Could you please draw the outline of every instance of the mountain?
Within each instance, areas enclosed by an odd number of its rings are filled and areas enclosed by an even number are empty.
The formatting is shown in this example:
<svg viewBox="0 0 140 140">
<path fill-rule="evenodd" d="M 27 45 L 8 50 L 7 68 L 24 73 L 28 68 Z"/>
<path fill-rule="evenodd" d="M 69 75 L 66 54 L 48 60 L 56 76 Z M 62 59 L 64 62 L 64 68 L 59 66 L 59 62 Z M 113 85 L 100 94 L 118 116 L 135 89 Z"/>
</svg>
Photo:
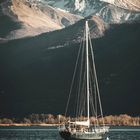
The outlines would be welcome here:
<svg viewBox="0 0 140 140">
<path fill-rule="evenodd" d="M 7 39 L 12 39 L 25 37 L 29 36 L 33 36 L 46 32 L 48 32 L 61 29 L 69 26 L 75 23 L 83 18 L 90 16 L 98 17 L 98 23 L 99 27 L 97 27 L 97 31 L 101 26 L 99 25 L 103 25 L 103 26 L 108 28 L 110 24 L 119 24 L 129 22 L 136 22 L 140 20 L 139 2 L 136 0 L 132 2 L 131 0 L 123 1 L 115 0 L 117 1 L 107 0 L 70 0 L 72 1 L 66 0 L 27 0 L 14 0 L 10 1 L 2 2 L 1 6 L 4 14 L 8 15 L 9 16 L 21 26 L 16 30 L 11 31 L 4 39 L 1 36 L 1 41 Z M 100 32 L 99 34 L 98 38 L 99 36 L 100 38 Z M 97 32 L 96 35 L 95 37 L 97 37 Z M 100 22 L 99 20 L 100 17 Z"/>
<path fill-rule="evenodd" d="M 5 38 L 1 38 L 0 40 L 1 42 L 11 39 L 20 38 L 28 36 L 34 36 L 39 34 L 45 32 L 56 30 L 69 26 L 77 21 L 82 19 L 82 17 L 75 15 L 68 13 L 70 12 L 63 11 L 59 9 L 51 7 L 48 5 L 38 1 L 27 1 L 29 2 L 22 0 L 20 1 L 16 0 L 12 0 L 12 2 L 6 2 L 2 4 L 2 6 L 4 14 L 8 14 L 8 16 L 11 16 L 14 21 L 14 22 L 19 23 L 20 27 L 18 29 L 11 31 L 9 35 Z M 92 35 L 92 37 L 96 38 L 101 36 L 103 35 L 105 30 L 109 27 L 106 22 L 103 21 L 98 15 L 94 15 L 94 16 L 87 17 L 92 21 L 93 21 L 91 29 Z M 81 34 L 74 39 L 78 42 L 81 37 Z M 83 34 L 83 28 L 81 31 L 79 30 L 82 34 Z M 9 6 L 10 4 L 10 9 L 8 8 Z M 77 28 L 81 28 L 83 27 L 78 27 Z"/>
<path fill-rule="evenodd" d="M 22 28 L 11 34 L 10 33 L 11 38 L 12 36 L 16 36 L 16 38 L 19 38 L 28 36 L 32 36 L 40 34 L 44 32 L 50 32 L 48 31 L 58 30 L 68 26 L 75 23 L 76 22 L 81 19 L 81 17 L 67 12 L 59 9 L 54 8 L 48 5 L 44 5 L 36 1 L 28 2 L 30 1 L 22 0 L 13 0 L 10 2 L 8 1 L 2 4 L 3 11 L 4 13 L 9 15 L 15 20 L 18 22 L 20 22 L 22 26 Z M 5 10 L 6 9 L 8 10 Z"/>
<path fill-rule="evenodd" d="M 97 29 L 94 28 L 95 32 L 95 36 L 91 36 L 94 37 L 100 37 L 106 29 L 107 27 L 108 29 L 110 24 L 119 23 L 117 24 L 128 22 L 135 22 L 139 21 L 140 17 L 140 13 L 138 9 L 139 5 L 139 2 L 135 2 L 127 1 L 120 6 L 120 1 L 114 1 L 116 2 L 111 1 L 103 0 L 105 1 L 95 0 L 80 0 L 82 1 L 76 0 L 71 0 L 73 1 L 66 0 L 62 0 L 58 1 L 54 0 L 20 0 L 11 0 L 13 1 L 8 1 L 4 2 L 1 4 L 2 12 L 6 15 L 10 16 L 16 24 L 19 24 L 17 29 L 16 29 L 12 31 L 4 38 L 0 35 L 1 39 L 0 40 L 3 41 L 11 39 L 21 38 L 29 36 L 34 36 L 42 33 L 61 29 L 71 25 L 75 23 L 79 20 L 88 16 L 94 17 L 98 17 L 98 20 L 94 21 L 97 23 L 98 22 L 99 27 L 97 26 L 96 25 Z M 102 28 L 99 32 L 99 33 L 96 32 L 101 26 Z M 125 7 L 122 6 L 127 6 L 127 10 Z M 137 8 L 135 8 L 137 3 Z"/>
<path fill-rule="evenodd" d="M 138 0 L 100 0 L 111 4 L 112 4 L 121 8 L 133 11 L 140 12 L 140 1 Z"/>
<path fill-rule="evenodd" d="M 90 15 L 96 15 L 96 14 L 101 16 L 101 18 L 103 18 L 105 22 L 114 23 L 120 23 L 130 21 L 134 21 L 140 19 L 140 4 L 139 0 L 101 0 L 71 0 L 73 1 L 65 0 L 58 0 L 60 1 L 54 0 L 42 0 L 42 2 L 44 2 L 54 7 L 60 8 L 64 10 L 68 11 L 71 13 L 80 15 L 86 17 Z"/>
<path fill-rule="evenodd" d="M 34 37 L 27 38 L 9 41 L 0 44 L 0 114 L 4 116 L 22 116 L 33 113 L 45 113 L 60 114 L 64 113 L 68 95 L 74 67 L 78 49 L 79 43 L 71 42 L 78 34 L 79 30 L 84 26 L 84 20 L 82 20 L 73 25 L 66 28 L 65 29 L 47 33 Z M 110 114 L 118 114 L 125 113 L 133 115 L 139 115 L 139 108 L 140 104 L 139 100 L 140 96 L 139 93 L 140 89 L 139 85 L 140 81 L 140 67 L 139 63 L 140 57 L 139 55 L 140 47 L 139 37 L 140 33 L 140 23 L 132 23 L 126 24 L 111 25 L 111 28 L 105 31 L 105 35 L 99 38 L 93 39 L 92 40 L 94 47 L 97 72 L 102 100 L 103 108 L 105 115 Z M 92 26 L 92 21 L 90 21 L 90 26 Z"/>
</svg>

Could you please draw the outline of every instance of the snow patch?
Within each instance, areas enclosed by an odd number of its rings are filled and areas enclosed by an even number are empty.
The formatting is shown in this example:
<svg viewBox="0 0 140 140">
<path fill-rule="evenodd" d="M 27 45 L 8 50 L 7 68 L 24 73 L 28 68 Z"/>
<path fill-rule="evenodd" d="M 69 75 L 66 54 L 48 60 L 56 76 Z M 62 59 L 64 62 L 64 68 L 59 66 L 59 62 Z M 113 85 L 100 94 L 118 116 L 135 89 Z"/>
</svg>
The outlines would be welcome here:
<svg viewBox="0 0 140 140">
<path fill-rule="evenodd" d="M 65 47 L 65 45 L 59 45 L 57 46 L 53 46 L 48 48 L 48 50 L 51 50 L 61 48 Z"/>
<path fill-rule="evenodd" d="M 115 4 L 115 0 L 100 0 L 100 1 L 112 4 Z"/>
<path fill-rule="evenodd" d="M 81 11 L 85 9 L 84 8 L 86 7 L 86 4 L 84 0 L 83 0 L 80 2 L 79 0 L 75 0 L 75 10 Z"/>
</svg>

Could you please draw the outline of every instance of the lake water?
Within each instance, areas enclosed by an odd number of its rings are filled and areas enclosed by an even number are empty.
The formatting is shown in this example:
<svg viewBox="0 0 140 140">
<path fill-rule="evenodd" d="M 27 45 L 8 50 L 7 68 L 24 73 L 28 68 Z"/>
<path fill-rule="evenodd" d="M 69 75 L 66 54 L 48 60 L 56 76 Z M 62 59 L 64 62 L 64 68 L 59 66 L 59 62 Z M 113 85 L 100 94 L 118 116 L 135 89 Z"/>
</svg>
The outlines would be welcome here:
<svg viewBox="0 0 140 140">
<path fill-rule="evenodd" d="M 59 135 L 56 127 L 0 127 L 0 140 L 62 140 Z M 109 140 L 140 140 L 140 127 L 112 127 L 107 135 L 109 138 Z"/>
</svg>

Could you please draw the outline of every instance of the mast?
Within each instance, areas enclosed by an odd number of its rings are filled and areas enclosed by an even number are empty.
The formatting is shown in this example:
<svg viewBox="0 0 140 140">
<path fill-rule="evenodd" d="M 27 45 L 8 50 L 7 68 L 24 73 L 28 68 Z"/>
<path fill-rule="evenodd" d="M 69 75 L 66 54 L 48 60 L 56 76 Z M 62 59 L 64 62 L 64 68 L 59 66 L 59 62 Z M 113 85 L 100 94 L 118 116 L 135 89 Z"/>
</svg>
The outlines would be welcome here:
<svg viewBox="0 0 140 140">
<path fill-rule="evenodd" d="M 86 21 L 86 80 L 87 84 L 86 82 L 87 86 L 87 112 L 88 124 L 88 128 L 90 124 L 89 113 L 89 58 L 88 45 L 89 45 L 88 42 L 88 34 L 89 32 L 88 21 Z"/>
</svg>

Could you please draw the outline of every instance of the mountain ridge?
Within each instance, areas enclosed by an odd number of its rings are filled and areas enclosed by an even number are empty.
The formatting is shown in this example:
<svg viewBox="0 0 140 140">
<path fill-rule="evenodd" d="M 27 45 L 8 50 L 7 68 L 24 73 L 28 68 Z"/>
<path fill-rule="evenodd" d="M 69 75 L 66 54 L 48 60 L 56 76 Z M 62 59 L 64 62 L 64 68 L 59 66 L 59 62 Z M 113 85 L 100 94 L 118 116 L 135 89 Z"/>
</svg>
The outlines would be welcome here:
<svg viewBox="0 0 140 140">
<path fill-rule="evenodd" d="M 101 16 L 104 20 L 105 21 L 111 23 L 120 23 L 135 20 L 137 20 L 137 17 L 140 18 L 140 5 L 139 2 L 137 2 L 139 5 L 137 5 L 138 9 L 136 10 L 131 10 L 134 9 L 130 7 L 134 6 L 132 3 L 136 3 L 130 0 L 125 1 L 121 0 L 115 0 L 117 1 L 111 0 L 84 0 L 78 1 L 80 0 L 74 0 L 70 2 L 71 1 L 66 0 L 62 0 L 58 2 L 57 0 L 45 0 L 40 2 L 46 2 L 53 7 L 61 8 L 62 9 L 70 12 L 71 13 L 77 14 L 82 16 L 86 17 L 90 15 L 95 15 L 97 14 Z M 125 5 L 126 7 L 128 3 L 128 8 L 125 8 Z M 121 7 L 121 2 L 123 3 Z M 131 3 L 129 2 L 131 1 Z"/>
<path fill-rule="evenodd" d="M 11 6 L 11 10 L 14 14 L 14 17 L 12 14 L 12 18 L 21 24 L 21 28 L 10 33 L 6 38 L 12 39 L 25 37 L 37 35 L 42 33 L 61 29 L 67 27 L 72 24 L 74 24 L 79 20 L 88 16 L 88 15 L 93 16 L 99 17 L 101 22 L 100 25 L 104 22 L 109 28 L 109 24 L 119 24 L 129 22 L 135 22 L 140 21 L 140 12 L 136 12 L 129 10 L 123 9 L 103 1 L 95 0 L 91 1 L 91 0 L 87 3 L 83 0 L 80 2 L 83 2 L 84 8 L 79 11 L 78 11 L 81 6 L 80 7 L 80 3 L 78 0 L 74 1 L 62 0 L 58 1 L 46 0 L 19 0 L 12 0 Z M 7 6 L 5 5 L 6 8 L 8 8 L 8 3 Z"/>
<path fill-rule="evenodd" d="M 133 11 L 140 12 L 140 1 L 138 0 L 101 0 L 101 1 L 109 3 L 117 6 L 121 8 L 127 9 Z"/>
</svg>

